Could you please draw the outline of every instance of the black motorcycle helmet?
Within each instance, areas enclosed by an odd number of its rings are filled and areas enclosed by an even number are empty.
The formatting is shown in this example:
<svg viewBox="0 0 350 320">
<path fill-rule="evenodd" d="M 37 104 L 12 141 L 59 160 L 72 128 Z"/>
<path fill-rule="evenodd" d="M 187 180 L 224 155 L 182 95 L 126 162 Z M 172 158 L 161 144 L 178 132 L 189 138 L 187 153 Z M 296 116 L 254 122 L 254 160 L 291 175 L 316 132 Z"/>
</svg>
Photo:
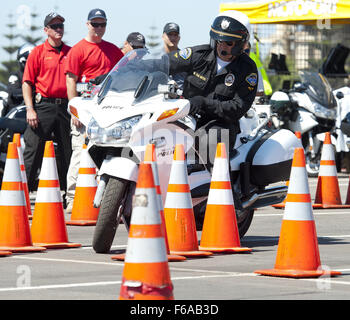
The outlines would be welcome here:
<svg viewBox="0 0 350 320">
<path fill-rule="evenodd" d="M 234 56 L 240 55 L 243 51 L 244 44 L 249 41 L 250 35 L 250 25 L 248 17 L 244 14 L 238 11 L 233 10 L 229 10 L 223 12 L 215 18 L 212 24 L 210 31 L 210 42 L 212 49 L 216 48 L 217 41 L 234 41 L 235 43 L 231 50 L 230 54 Z"/>
<path fill-rule="evenodd" d="M 22 71 L 24 71 L 25 66 L 28 56 L 35 46 L 33 44 L 29 43 L 25 43 L 18 49 L 17 54 L 17 60 L 19 64 Z"/>
</svg>

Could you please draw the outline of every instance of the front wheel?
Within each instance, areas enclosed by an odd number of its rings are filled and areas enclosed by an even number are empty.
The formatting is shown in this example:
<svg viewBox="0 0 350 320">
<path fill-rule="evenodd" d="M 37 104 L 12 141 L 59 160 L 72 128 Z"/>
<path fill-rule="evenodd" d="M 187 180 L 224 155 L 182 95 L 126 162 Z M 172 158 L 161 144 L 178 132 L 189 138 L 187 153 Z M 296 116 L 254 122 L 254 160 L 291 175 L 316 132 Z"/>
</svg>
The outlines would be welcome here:
<svg viewBox="0 0 350 320">
<path fill-rule="evenodd" d="M 110 177 L 105 190 L 101 204 L 97 221 L 93 237 L 92 246 L 96 253 L 106 253 L 110 250 L 116 231 L 118 227 L 122 212 L 122 207 L 126 200 L 127 193 L 130 182 L 125 180 L 112 177 Z"/>
</svg>

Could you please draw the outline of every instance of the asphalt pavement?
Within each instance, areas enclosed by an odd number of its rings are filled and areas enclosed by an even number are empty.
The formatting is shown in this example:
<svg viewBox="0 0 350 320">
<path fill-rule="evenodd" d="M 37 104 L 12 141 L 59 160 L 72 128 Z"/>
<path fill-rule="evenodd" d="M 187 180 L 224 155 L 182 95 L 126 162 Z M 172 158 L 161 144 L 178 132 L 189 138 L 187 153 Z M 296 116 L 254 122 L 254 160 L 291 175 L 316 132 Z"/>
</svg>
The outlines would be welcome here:
<svg viewBox="0 0 350 320">
<path fill-rule="evenodd" d="M 330 278 L 324 277 L 313 279 L 295 279 L 263 276 L 253 273 L 258 269 L 274 268 L 276 254 L 284 210 L 268 207 L 256 210 L 250 229 L 241 241 L 241 246 L 252 248 L 252 252 L 243 254 L 218 254 L 205 258 L 195 258 L 180 262 L 169 262 L 170 273 L 174 288 L 173 292 L 175 300 L 300 300 L 349 300 L 350 294 L 350 209 L 313 209 L 316 227 L 320 257 L 323 269 L 340 271 L 342 275 Z M 127 249 L 127 232 L 124 225 L 119 225 L 111 252 L 107 254 L 96 254 L 90 245 L 95 226 L 67 226 L 69 242 L 77 242 L 82 244 L 81 248 L 61 249 L 50 249 L 40 253 L 30 253 L 14 254 L 9 257 L 0 258 L 0 300 L 118 300 L 124 263 L 111 260 L 112 256 Z M 348 174 L 340 174 L 338 178 L 343 202 L 345 201 L 349 180 Z M 317 178 L 309 178 L 311 197 L 314 201 Z M 35 202 L 35 194 L 31 194 L 31 200 Z M 65 215 L 66 220 L 70 219 L 69 215 Z M 197 232 L 200 241 L 201 232 Z"/>
</svg>

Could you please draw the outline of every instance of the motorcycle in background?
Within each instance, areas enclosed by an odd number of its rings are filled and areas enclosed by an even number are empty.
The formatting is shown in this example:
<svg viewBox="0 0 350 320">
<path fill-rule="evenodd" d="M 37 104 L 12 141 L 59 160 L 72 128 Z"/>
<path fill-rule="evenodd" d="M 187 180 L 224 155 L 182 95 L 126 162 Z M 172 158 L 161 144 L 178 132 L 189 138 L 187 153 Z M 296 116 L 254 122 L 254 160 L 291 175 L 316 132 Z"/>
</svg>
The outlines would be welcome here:
<svg viewBox="0 0 350 320">
<path fill-rule="evenodd" d="M 169 61 L 166 55 L 154 60 L 147 49 L 138 49 L 130 52 L 121 59 L 101 84 L 92 90 L 90 97 L 83 96 L 74 98 L 69 101 L 68 111 L 86 126 L 86 132 L 89 140 L 88 151 L 97 167 L 100 180 L 93 204 L 100 209 L 93 237 L 93 249 L 100 254 L 110 250 L 120 219 L 128 224 L 132 209 L 131 203 L 137 179 L 139 162 L 143 160 L 144 154 L 147 144 L 151 143 L 155 145 L 159 173 L 160 187 L 163 192 L 163 204 L 165 200 L 175 145 L 179 143 L 184 144 L 188 159 L 193 155 L 196 160 L 202 159 L 202 161 L 187 162 L 188 175 L 195 217 L 198 231 L 203 222 L 206 205 L 211 179 L 210 165 L 204 161 L 195 146 L 196 119 L 188 115 L 190 105 L 188 100 L 180 98 L 176 84 L 169 76 Z M 294 149 L 300 145 L 298 139 L 291 131 L 283 129 L 272 130 L 268 125 L 271 120 L 267 117 L 259 117 L 253 107 L 247 114 L 240 119 L 241 133 L 237 136 L 234 148 L 230 154 L 230 171 L 239 232 L 241 238 L 246 233 L 251 223 L 255 208 L 267 206 L 283 201 L 287 191 L 284 181 L 289 178 Z M 281 185 L 268 186 L 279 181 Z"/>
<path fill-rule="evenodd" d="M 27 126 L 26 117 L 26 108 L 24 105 L 20 105 L 11 109 L 4 117 L 0 117 L 0 181 L 2 181 L 3 170 L 4 170 L 6 159 L 8 143 L 12 142 L 14 133 L 21 133 L 21 145 L 24 149 L 24 141 L 22 137 L 25 130 Z"/>
<path fill-rule="evenodd" d="M 274 114 L 273 118 L 273 122 L 276 127 L 288 129 L 294 132 L 299 131 L 302 136 L 302 143 L 305 150 L 306 163 L 306 167 L 309 177 L 318 177 L 323 142 L 326 132 L 331 132 L 332 142 L 335 146 L 337 138 L 336 133 L 337 103 L 328 81 L 324 76 L 317 72 L 303 71 L 299 71 L 301 82 L 296 82 L 290 90 L 277 91 L 273 93 L 270 99 L 270 103 L 271 113 Z"/>
</svg>

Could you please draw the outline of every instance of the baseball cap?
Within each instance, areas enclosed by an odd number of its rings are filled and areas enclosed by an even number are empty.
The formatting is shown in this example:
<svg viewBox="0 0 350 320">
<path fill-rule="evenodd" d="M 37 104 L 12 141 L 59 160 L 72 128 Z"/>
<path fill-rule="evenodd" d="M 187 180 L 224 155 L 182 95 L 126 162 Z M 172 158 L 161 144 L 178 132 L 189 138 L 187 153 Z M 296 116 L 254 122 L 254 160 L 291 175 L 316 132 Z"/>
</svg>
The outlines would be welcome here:
<svg viewBox="0 0 350 320">
<path fill-rule="evenodd" d="M 167 34 L 171 32 L 175 32 L 180 33 L 180 28 L 178 24 L 171 22 L 169 23 L 168 23 L 164 26 L 163 33 L 166 33 Z"/>
<path fill-rule="evenodd" d="M 107 22 L 107 18 L 104 10 L 96 8 L 97 9 L 93 9 L 89 12 L 88 17 L 88 21 L 91 21 L 92 19 L 99 18 L 105 19 Z"/>
<path fill-rule="evenodd" d="M 49 13 L 45 18 L 44 23 L 45 28 L 53 19 L 58 18 L 63 22 L 66 20 L 62 17 L 62 16 L 55 12 L 53 12 Z"/>
<path fill-rule="evenodd" d="M 137 32 L 133 32 L 128 35 L 127 40 L 133 48 L 138 47 L 145 47 L 145 38 L 141 33 Z"/>
</svg>

